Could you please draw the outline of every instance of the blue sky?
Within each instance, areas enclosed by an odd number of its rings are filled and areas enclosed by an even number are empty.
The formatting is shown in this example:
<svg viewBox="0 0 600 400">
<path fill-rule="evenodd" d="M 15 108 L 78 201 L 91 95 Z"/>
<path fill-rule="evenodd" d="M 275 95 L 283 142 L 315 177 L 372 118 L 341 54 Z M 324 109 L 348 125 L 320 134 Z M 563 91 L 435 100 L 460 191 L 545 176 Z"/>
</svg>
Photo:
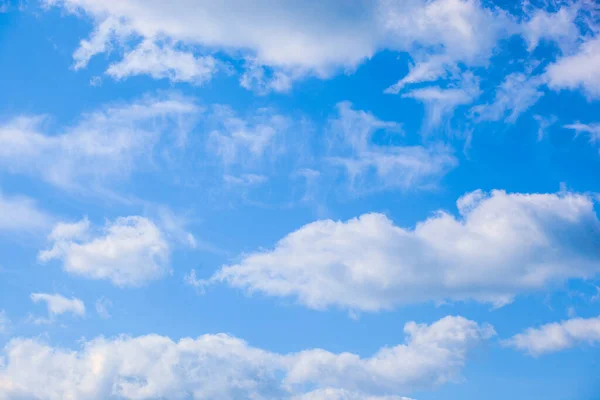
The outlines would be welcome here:
<svg viewBox="0 0 600 400">
<path fill-rule="evenodd" d="M 207 2 L 199 0 L 157 1 L 44 0 L 0 2 L 0 399 L 298 399 L 302 400 L 557 399 L 593 400 L 600 397 L 600 281 L 600 180 L 600 7 L 592 1 L 387 0 L 346 2 L 243 1 Z"/>
</svg>

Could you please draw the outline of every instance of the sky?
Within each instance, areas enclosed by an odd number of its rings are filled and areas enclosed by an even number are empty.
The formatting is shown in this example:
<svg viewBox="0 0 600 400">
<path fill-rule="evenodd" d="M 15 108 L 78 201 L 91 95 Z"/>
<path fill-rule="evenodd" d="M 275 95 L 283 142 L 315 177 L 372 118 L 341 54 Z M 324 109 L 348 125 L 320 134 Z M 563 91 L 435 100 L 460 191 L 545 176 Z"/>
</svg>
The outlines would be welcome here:
<svg viewBox="0 0 600 400">
<path fill-rule="evenodd" d="M 288 399 L 293 400 L 530 400 L 600 400 L 600 5 L 592 0 L 351 0 L 230 0 L 219 2 L 199 0 L 0 0 L 0 400 Z"/>
</svg>

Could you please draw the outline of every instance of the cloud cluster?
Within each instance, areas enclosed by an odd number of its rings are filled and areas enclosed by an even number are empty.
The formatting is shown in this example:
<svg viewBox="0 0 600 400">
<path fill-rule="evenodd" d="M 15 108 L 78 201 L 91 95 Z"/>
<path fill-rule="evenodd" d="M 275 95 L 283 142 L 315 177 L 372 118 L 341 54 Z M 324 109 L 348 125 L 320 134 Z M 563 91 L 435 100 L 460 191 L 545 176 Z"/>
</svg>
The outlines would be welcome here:
<svg viewBox="0 0 600 400">
<path fill-rule="evenodd" d="M 209 280 L 196 282 L 205 285 L 223 282 L 230 286 L 277 297 L 294 297 L 300 303 L 319 310 L 332 306 L 354 310 L 375 311 L 414 302 L 475 300 L 500 306 L 510 302 L 519 293 L 534 291 L 574 278 L 589 278 L 600 272 L 600 222 L 594 210 L 594 202 L 591 197 L 572 193 L 542 194 L 510 194 L 499 190 L 488 193 L 477 191 L 465 195 L 457 201 L 459 217 L 440 211 L 410 229 L 399 227 L 383 214 L 366 214 L 345 222 L 325 220 L 308 224 L 282 238 L 273 248 L 243 255 L 237 264 L 223 266 Z"/>
<path fill-rule="evenodd" d="M 595 344 L 600 343 L 600 317 L 587 319 L 581 318 L 571 319 L 557 323 L 550 323 L 537 328 L 529 328 L 522 333 L 517 334 L 508 340 L 504 341 L 505 345 L 527 352 L 531 355 L 536 356 L 559 351 L 571 348 L 581 344 Z"/>
<path fill-rule="evenodd" d="M 46 0 L 47 4 L 61 6 L 74 13 L 82 11 L 93 19 L 95 28 L 89 39 L 83 40 L 74 55 L 77 68 L 84 67 L 93 56 L 115 47 L 123 51 L 123 60 L 109 66 L 108 73 L 119 77 L 141 73 L 178 80 L 194 81 L 199 77 L 208 78 L 214 71 L 211 53 L 219 52 L 244 60 L 246 66 L 241 80 L 242 86 L 281 91 L 288 90 L 294 80 L 310 75 L 324 78 L 341 71 L 350 71 L 382 49 L 409 52 L 417 64 L 396 86 L 394 90 L 399 91 L 405 84 L 435 79 L 457 71 L 457 64 L 485 65 L 500 38 L 517 31 L 515 22 L 501 9 L 486 6 L 478 0 L 403 0 L 357 1 L 350 4 L 337 0 L 329 0 L 302 6 L 292 1 L 259 0 L 249 7 L 242 1 L 231 2 L 226 5 L 208 1 L 196 2 L 180 0 L 167 6 L 160 3 L 128 0 L 116 4 L 95 0 Z M 124 46 L 133 41 L 134 46 Z M 194 56 L 192 50 L 202 55 Z"/>
<path fill-rule="evenodd" d="M 171 272 L 169 264 L 170 247 L 164 236 L 163 232 L 149 219 L 139 216 L 119 217 L 112 222 L 108 221 L 105 227 L 98 229 L 94 229 L 87 218 L 77 223 L 60 223 L 56 225 L 49 237 L 52 247 L 39 253 L 39 259 L 43 262 L 54 260 L 60 260 L 66 272 L 91 279 L 99 279 L 108 280 L 118 286 L 139 286 L 146 282 L 160 278 Z"/>
<path fill-rule="evenodd" d="M 48 400 L 68 399 L 89 400 L 113 398 L 124 399 L 242 399 L 319 399 L 328 394 L 338 399 L 406 399 L 395 394 L 457 380 L 470 349 L 487 339 L 495 333 L 489 325 L 481 325 L 461 317 L 449 316 L 429 325 L 410 322 L 405 325 L 405 344 L 382 348 L 370 357 L 364 358 L 352 353 L 333 353 L 320 349 L 305 350 L 298 353 L 280 354 L 253 347 L 241 340 L 225 334 L 205 335 L 195 339 L 185 338 L 176 342 L 167 337 L 156 335 L 133 337 L 124 336 L 113 339 L 99 338 L 81 343 L 81 349 L 73 350 L 53 347 L 36 339 L 12 339 L 4 350 L 4 363 L 0 364 L 0 392 L 6 400 L 29 398 Z"/>
</svg>

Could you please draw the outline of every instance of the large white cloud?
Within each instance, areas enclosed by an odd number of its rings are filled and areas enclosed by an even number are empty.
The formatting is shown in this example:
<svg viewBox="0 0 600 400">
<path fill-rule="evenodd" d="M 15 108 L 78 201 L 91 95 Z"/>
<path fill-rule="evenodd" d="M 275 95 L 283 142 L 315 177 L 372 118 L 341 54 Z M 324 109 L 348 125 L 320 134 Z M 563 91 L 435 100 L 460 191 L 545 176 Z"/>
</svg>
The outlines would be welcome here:
<svg viewBox="0 0 600 400">
<path fill-rule="evenodd" d="M 59 294 L 33 293 L 29 296 L 34 303 L 45 302 L 47 306 L 48 312 L 51 317 L 67 313 L 71 313 L 75 315 L 81 316 L 85 315 L 85 306 L 82 300 L 74 297 L 69 299 Z"/>
<path fill-rule="evenodd" d="M 583 318 L 576 318 L 556 323 L 550 323 L 537 328 L 529 328 L 522 333 L 517 334 L 508 340 L 504 341 L 505 345 L 527 352 L 534 356 L 555 352 L 571 348 L 581 344 L 595 344 L 600 343 L 600 317 L 587 319 Z"/>
<path fill-rule="evenodd" d="M 0 365 L 0 398 L 7 400 L 34 398 L 41 400 L 75 399 L 79 400 L 122 399 L 242 399 L 323 398 L 325 392 L 333 395 L 327 398 L 399 400 L 403 397 L 393 395 L 457 380 L 470 349 L 495 334 L 491 326 L 478 324 L 465 318 L 448 316 L 430 325 L 411 323 L 405 325 L 405 344 L 383 348 L 370 357 L 364 358 L 352 353 L 333 353 L 320 349 L 306 350 L 298 353 L 280 354 L 252 347 L 240 339 L 224 334 L 202 336 L 195 339 L 185 338 L 176 342 L 167 337 L 151 335 L 132 338 L 125 336 L 113 339 L 99 338 L 81 343 L 81 349 L 73 350 L 53 347 L 36 339 L 12 339 L 4 350 L 5 361 Z"/>
<path fill-rule="evenodd" d="M 138 286 L 148 281 L 160 278 L 171 271 L 169 264 L 170 247 L 163 233 L 153 222 L 146 218 L 137 216 L 116 218 L 114 222 L 107 222 L 106 226 L 100 230 L 92 228 L 89 220 L 85 219 L 77 223 L 60 223 L 56 225 L 49 237 L 53 247 L 39 253 L 39 259 L 44 262 L 55 259 L 60 260 L 66 272 L 92 279 L 106 279 L 118 286 Z"/>
<path fill-rule="evenodd" d="M 41 116 L 20 116 L 0 124 L 0 163 L 7 171 L 36 175 L 50 183 L 67 188 L 87 186 L 107 179 L 126 176 L 141 159 L 142 155 L 147 155 L 162 139 L 175 145 L 183 145 L 200 109 L 190 99 L 174 96 L 148 97 L 130 104 L 115 105 L 90 113 L 82 115 L 78 122 L 55 133 L 46 129 L 46 118 Z M 166 131 L 173 135 L 169 139 L 163 137 Z"/>
<path fill-rule="evenodd" d="M 197 286 L 223 282 L 233 287 L 274 296 L 290 296 L 308 307 L 322 309 L 330 306 L 369 311 L 389 309 L 402 304 L 427 301 L 464 300 L 472 299 L 500 306 L 509 302 L 519 293 L 535 291 L 571 278 L 589 278 L 600 272 L 600 222 L 594 210 L 594 200 L 589 196 L 570 193 L 546 194 L 511 194 L 497 190 L 490 193 L 475 191 L 460 198 L 457 202 L 459 217 L 440 211 L 410 229 L 399 227 L 383 214 L 368 214 L 346 221 L 323 220 L 308 224 L 284 237 L 273 248 L 243 255 L 237 264 L 223 266 L 208 281 L 196 281 Z"/>
<path fill-rule="evenodd" d="M 352 69 L 382 49 L 410 52 L 418 66 L 400 85 L 421 80 L 415 72 L 427 66 L 429 78 L 443 75 L 457 64 L 484 65 L 499 39 L 513 31 L 513 22 L 502 10 L 485 6 L 478 0 L 388 0 L 348 2 L 329 0 L 301 5 L 293 1 L 260 0 L 249 3 L 240 0 L 224 3 L 205 1 L 178 0 L 167 5 L 158 1 L 127 0 L 114 3 L 95 0 L 46 0 L 47 4 L 60 5 L 74 12 L 83 11 L 94 20 L 95 29 L 90 38 L 82 41 L 74 56 L 77 67 L 83 67 L 96 54 L 116 48 L 124 48 L 124 61 L 110 67 L 109 73 L 131 63 L 126 60 L 149 58 L 147 63 L 134 63 L 144 68 L 127 68 L 128 73 L 147 73 L 157 77 L 169 77 L 175 80 L 194 80 L 195 74 L 189 74 L 190 67 L 173 60 L 191 57 L 191 49 L 201 54 L 198 60 L 204 60 L 207 52 L 223 51 L 234 57 L 245 59 L 246 69 L 242 81 L 243 86 L 274 90 L 287 90 L 293 80 L 308 75 L 327 77 L 336 72 Z M 128 40 L 142 37 L 140 47 L 122 46 Z M 157 46 L 163 48 L 158 58 Z"/>
</svg>

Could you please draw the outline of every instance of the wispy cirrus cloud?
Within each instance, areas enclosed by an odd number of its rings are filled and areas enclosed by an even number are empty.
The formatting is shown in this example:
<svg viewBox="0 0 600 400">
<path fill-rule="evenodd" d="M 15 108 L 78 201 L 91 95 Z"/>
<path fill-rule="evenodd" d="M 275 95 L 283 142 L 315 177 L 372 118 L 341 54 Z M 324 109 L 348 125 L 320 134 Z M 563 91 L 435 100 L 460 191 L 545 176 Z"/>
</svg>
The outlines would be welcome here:
<svg viewBox="0 0 600 400">
<path fill-rule="evenodd" d="M 0 124 L 0 164 L 9 172 L 34 176 L 59 187 L 72 190 L 98 185 L 129 175 L 144 159 L 150 157 L 155 147 L 161 143 L 170 142 L 175 146 L 183 145 L 201 110 L 190 98 L 168 95 L 164 97 L 148 97 L 128 104 L 114 105 L 83 115 L 73 126 L 61 127 L 57 133 L 49 131 L 47 118 L 43 116 L 18 116 Z"/>
</svg>

